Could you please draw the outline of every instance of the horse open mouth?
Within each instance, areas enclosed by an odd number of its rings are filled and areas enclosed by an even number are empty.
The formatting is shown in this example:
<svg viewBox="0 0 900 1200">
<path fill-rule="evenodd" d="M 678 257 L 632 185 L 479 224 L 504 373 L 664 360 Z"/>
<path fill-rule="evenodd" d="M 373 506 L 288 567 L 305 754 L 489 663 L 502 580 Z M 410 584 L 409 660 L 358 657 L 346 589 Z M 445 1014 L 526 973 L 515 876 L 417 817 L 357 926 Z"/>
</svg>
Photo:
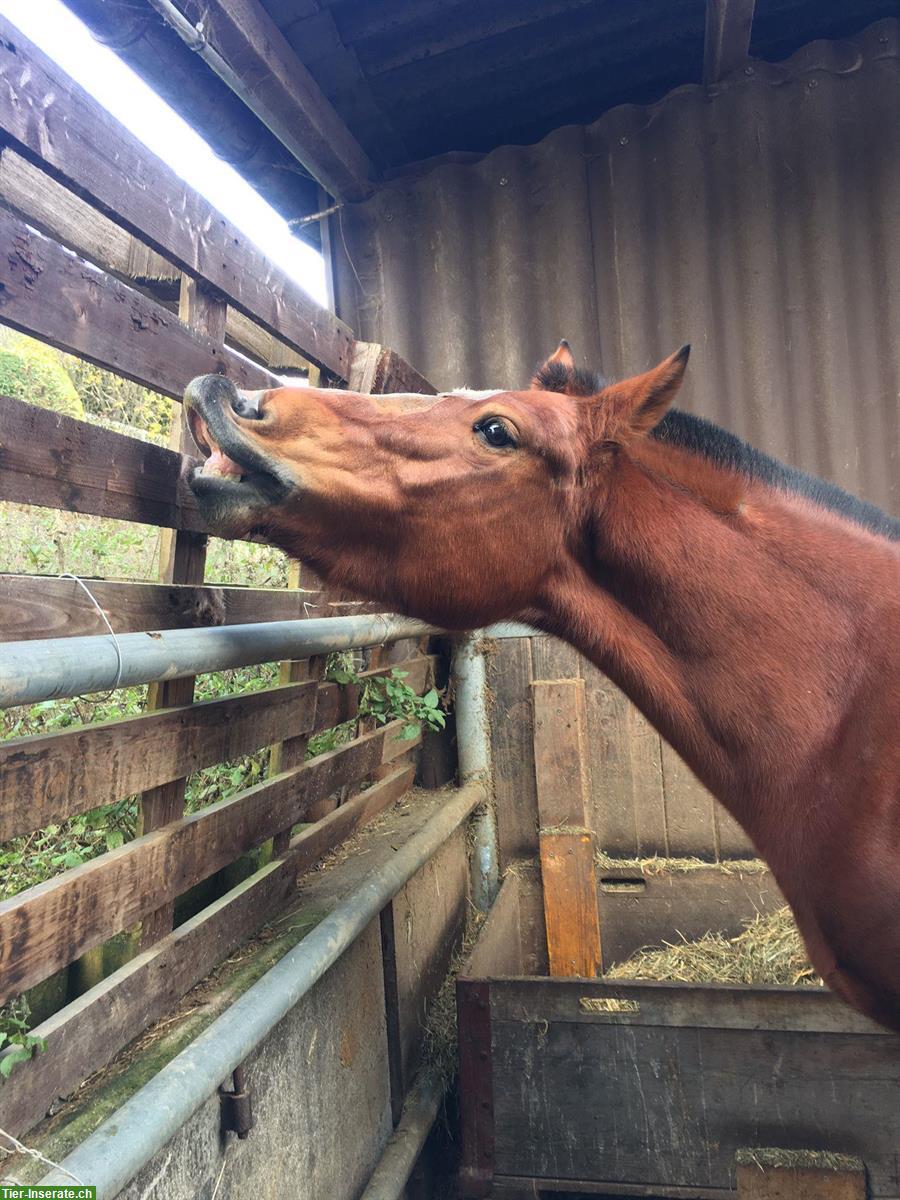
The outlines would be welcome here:
<svg viewBox="0 0 900 1200">
<path fill-rule="evenodd" d="M 283 467 L 263 452 L 252 435 L 252 423 L 262 419 L 256 397 L 243 395 L 231 381 L 217 375 L 205 375 L 191 381 L 184 392 L 185 411 L 192 436 L 205 461 L 190 474 L 189 484 L 211 526 L 231 523 L 239 514 L 244 517 L 270 506 L 281 503 L 292 489 L 293 481 Z"/>
</svg>

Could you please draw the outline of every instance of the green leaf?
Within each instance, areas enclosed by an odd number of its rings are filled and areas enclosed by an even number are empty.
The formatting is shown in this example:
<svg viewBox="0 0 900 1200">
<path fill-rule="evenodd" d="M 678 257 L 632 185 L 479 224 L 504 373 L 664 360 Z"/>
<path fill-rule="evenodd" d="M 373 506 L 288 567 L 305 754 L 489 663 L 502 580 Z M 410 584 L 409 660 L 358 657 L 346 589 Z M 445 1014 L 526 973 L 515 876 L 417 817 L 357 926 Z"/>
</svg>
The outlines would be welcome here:
<svg viewBox="0 0 900 1200">
<path fill-rule="evenodd" d="M 438 707 L 439 703 L 439 696 L 436 689 L 433 688 L 422 697 L 422 703 L 428 708 L 433 709 Z"/>
<path fill-rule="evenodd" d="M 14 1067 L 20 1063 L 29 1060 L 32 1056 L 32 1051 L 21 1046 L 15 1046 L 0 1059 L 0 1075 L 5 1079 L 9 1078 Z"/>
<path fill-rule="evenodd" d="M 117 829 L 106 831 L 105 838 L 105 842 L 108 850 L 113 850 L 120 847 L 124 844 L 124 835 L 122 831 Z"/>
<path fill-rule="evenodd" d="M 416 737 L 420 731 L 420 725 L 416 722 L 414 723 L 409 723 L 402 728 L 400 735 L 400 740 L 410 740 Z"/>
</svg>

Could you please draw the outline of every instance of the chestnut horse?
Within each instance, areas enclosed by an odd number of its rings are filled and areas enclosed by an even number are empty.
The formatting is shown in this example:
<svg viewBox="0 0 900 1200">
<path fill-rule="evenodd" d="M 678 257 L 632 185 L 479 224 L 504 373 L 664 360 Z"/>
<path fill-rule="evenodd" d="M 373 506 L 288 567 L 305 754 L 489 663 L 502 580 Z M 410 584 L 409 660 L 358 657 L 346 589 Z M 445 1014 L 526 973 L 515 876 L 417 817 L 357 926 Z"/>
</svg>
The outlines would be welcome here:
<svg viewBox="0 0 900 1200">
<path fill-rule="evenodd" d="M 706 422 L 668 411 L 685 371 L 688 347 L 638 377 L 606 386 L 577 371 L 565 343 L 537 374 L 530 391 L 458 392 L 439 397 L 387 397 L 287 387 L 243 395 L 219 375 L 193 380 L 185 396 L 190 425 L 206 461 L 190 482 L 212 530 L 233 535 L 257 534 L 313 567 L 330 584 L 451 629 L 477 628 L 501 619 L 519 619 L 571 643 L 621 687 L 750 835 L 791 905 L 815 968 L 845 1000 L 884 1025 L 900 1031 L 900 594 L 895 522 L 828 485 L 781 466 Z"/>
</svg>

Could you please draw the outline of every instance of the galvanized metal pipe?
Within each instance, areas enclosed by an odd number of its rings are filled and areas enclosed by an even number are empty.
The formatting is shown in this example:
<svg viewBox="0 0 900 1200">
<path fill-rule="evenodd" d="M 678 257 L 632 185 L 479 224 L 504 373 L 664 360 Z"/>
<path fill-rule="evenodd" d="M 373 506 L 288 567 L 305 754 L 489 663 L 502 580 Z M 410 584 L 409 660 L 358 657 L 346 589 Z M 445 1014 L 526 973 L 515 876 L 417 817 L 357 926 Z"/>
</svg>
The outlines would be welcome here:
<svg viewBox="0 0 900 1200">
<path fill-rule="evenodd" d="M 426 1069 L 420 1073 L 406 1097 L 399 1122 L 371 1176 L 360 1200 L 402 1200 L 405 1188 L 419 1155 L 436 1118 L 445 1091 L 443 1082 L 435 1072 Z"/>
<path fill-rule="evenodd" d="M 302 658 L 439 632 L 433 627 L 412 619 L 374 614 L 368 615 L 260 623 L 143 633 L 35 640 L 0 646 L 0 707 L 83 694 L 272 661 Z"/>
<path fill-rule="evenodd" d="M 98 1200 L 112 1200 L 158 1151 L 168 1143 L 235 1068 L 252 1054 L 262 1041 L 323 976 L 403 886 L 426 863 L 484 798 L 483 787 L 475 782 L 460 789 L 395 855 L 328 915 L 272 969 L 240 997 L 189 1046 L 165 1066 L 59 1165 L 65 1170 L 54 1170 L 41 1180 L 41 1185 L 71 1185 L 71 1176 L 96 1186 Z"/>
<path fill-rule="evenodd" d="M 489 911 L 499 889 L 499 863 L 496 820 L 492 803 L 491 756 L 489 714 L 487 710 L 487 686 L 483 642 L 486 632 L 482 631 L 459 638 L 454 647 L 452 668 L 454 688 L 454 705 L 460 778 L 463 783 L 478 782 L 485 787 L 485 802 L 472 821 L 473 856 L 471 877 L 473 902 L 481 912 Z"/>
</svg>

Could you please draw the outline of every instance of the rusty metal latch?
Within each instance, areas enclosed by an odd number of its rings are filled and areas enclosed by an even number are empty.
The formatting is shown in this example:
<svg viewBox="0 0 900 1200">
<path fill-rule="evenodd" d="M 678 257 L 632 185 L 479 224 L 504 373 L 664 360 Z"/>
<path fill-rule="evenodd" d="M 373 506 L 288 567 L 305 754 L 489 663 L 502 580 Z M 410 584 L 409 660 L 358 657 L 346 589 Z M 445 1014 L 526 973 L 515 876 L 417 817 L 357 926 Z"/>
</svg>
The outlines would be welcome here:
<svg viewBox="0 0 900 1200">
<path fill-rule="evenodd" d="M 219 1093 L 221 1105 L 222 1125 L 225 1130 L 235 1132 L 239 1139 L 245 1139 L 254 1125 L 250 1091 L 245 1087 L 244 1068 L 240 1066 L 233 1071 L 233 1090 L 228 1090 L 223 1086 L 219 1088 Z"/>
</svg>

